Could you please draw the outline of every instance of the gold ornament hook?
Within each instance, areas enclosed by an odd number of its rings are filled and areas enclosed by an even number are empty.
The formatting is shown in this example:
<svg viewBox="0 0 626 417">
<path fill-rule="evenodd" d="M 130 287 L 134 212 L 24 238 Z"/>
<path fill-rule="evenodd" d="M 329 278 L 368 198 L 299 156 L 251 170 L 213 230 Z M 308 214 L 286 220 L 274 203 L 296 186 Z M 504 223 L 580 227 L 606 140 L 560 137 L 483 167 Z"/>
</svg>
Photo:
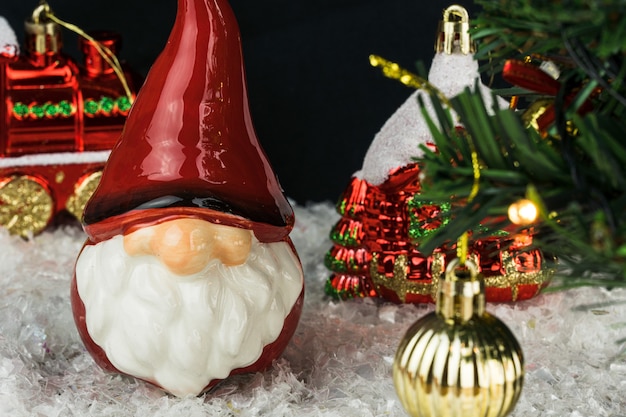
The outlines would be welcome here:
<svg viewBox="0 0 626 417">
<path fill-rule="evenodd" d="M 436 311 L 444 320 L 457 323 L 464 323 L 470 320 L 476 315 L 482 315 L 485 310 L 485 294 L 484 281 L 478 267 L 474 261 L 469 259 L 462 263 L 459 258 L 455 258 L 447 266 L 444 280 L 440 281 L 440 285 L 437 296 Z"/>
<path fill-rule="evenodd" d="M 471 259 L 467 259 L 463 261 L 459 258 L 453 258 L 449 263 L 446 268 L 445 275 L 445 279 L 452 282 L 463 280 L 475 281 L 475 280 L 479 279 L 480 275 L 479 269 L 475 262 Z"/>
<path fill-rule="evenodd" d="M 443 19 L 439 23 L 437 40 L 435 46 L 435 50 L 438 54 L 442 52 L 447 54 L 458 53 L 467 54 L 475 52 L 475 47 L 470 37 L 469 30 L 469 14 L 465 8 L 459 5 L 451 5 L 443 11 Z"/>
<path fill-rule="evenodd" d="M 39 54 L 58 53 L 61 49 L 62 45 L 61 26 L 84 38 L 91 43 L 104 60 L 109 64 L 119 79 L 130 102 L 133 103 L 135 97 L 131 91 L 122 67 L 116 55 L 107 47 L 99 42 L 76 25 L 67 22 L 57 17 L 45 0 L 41 0 L 39 5 L 34 10 L 30 19 L 25 22 L 26 33 L 30 35 L 32 39 L 28 41 L 29 45 L 28 49 Z"/>
</svg>

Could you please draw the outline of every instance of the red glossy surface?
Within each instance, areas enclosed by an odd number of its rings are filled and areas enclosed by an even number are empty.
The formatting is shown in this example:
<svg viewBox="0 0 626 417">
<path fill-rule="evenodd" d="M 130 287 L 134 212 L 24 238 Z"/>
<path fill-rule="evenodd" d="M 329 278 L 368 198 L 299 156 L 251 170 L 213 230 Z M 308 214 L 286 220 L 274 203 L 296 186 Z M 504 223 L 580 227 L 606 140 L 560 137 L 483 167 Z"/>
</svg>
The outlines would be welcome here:
<svg viewBox="0 0 626 417">
<path fill-rule="evenodd" d="M 0 93 L 0 110 L 4 116 L 0 120 L 0 157 L 38 153 L 59 152 L 76 152 L 88 150 L 110 150 L 118 139 L 123 127 L 128 111 L 115 107 L 109 112 L 98 112 L 92 116 L 84 111 L 87 102 L 99 103 L 105 97 L 114 100 L 127 96 L 121 83 L 115 74 L 104 73 L 98 76 L 90 76 L 86 66 L 82 66 L 62 53 L 55 54 L 49 65 L 41 66 L 35 63 L 31 54 L 25 53 L 19 55 L 17 60 L 0 60 L 0 81 L 3 87 Z M 125 75 L 132 92 L 137 88 L 138 77 L 127 68 Z M 72 107 L 71 111 L 65 114 L 57 111 L 58 105 L 63 102 Z M 22 115 L 14 109 L 21 104 L 27 106 L 30 110 L 27 115 Z"/>
<path fill-rule="evenodd" d="M 0 45 L 0 150 L 0 184 L 15 176 L 27 176 L 34 179 L 46 189 L 54 201 L 54 210 L 49 220 L 66 208 L 66 203 L 83 176 L 102 169 L 106 155 L 88 160 L 101 162 L 84 162 L 80 155 L 84 151 L 106 151 L 111 149 L 119 137 L 128 113 L 128 107 L 121 108 L 112 101 L 118 99 L 127 100 L 126 92 L 117 76 L 108 64 L 100 62 L 100 72 L 94 71 L 93 48 L 85 46 L 85 51 L 89 52 L 82 63 L 66 55 L 60 49 L 43 53 L 32 50 L 30 39 L 27 35 L 26 46 L 19 52 L 15 45 Z M 115 51 L 119 51 L 120 35 L 110 32 L 96 34 L 96 38 Z M 124 71 L 131 93 L 135 93 L 142 80 L 132 70 L 124 66 Z M 32 208 L 25 197 L 12 211 L 26 217 Z M 105 102 L 113 107 L 90 114 L 86 108 L 92 105 Z M 50 164 L 47 158 L 48 153 L 63 153 L 54 157 L 58 163 Z M 24 161 L 22 157 L 27 158 L 38 154 L 40 159 Z"/>
<path fill-rule="evenodd" d="M 502 72 L 502 76 L 504 80 L 516 86 L 521 87 L 542 96 L 556 97 L 562 87 L 560 82 L 553 78 L 537 66 L 531 63 L 517 60 L 507 60 L 504 65 Z M 556 116 L 553 104 L 544 105 L 545 109 L 539 114 L 536 121 L 537 127 L 540 133 L 545 134 L 549 127 L 554 123 Z M 583 115 L 593 110 L 592 98 L 600 93 L 601 89 L 597 88 L 588 99 L 584 101 L 577 111 L 578 114 Z M 565 95 L 563 99 L 566 109 L 573 101 L 582 86 L 574 86 Z"/>
<path fill-rule="evenodd" d="M 238 25 L 229 4 L 224 0 L 179 0 L 176 20 L 166 47 L 152 67 L 131 111 L 123 133 L 107 163 L 100 186 L 87 206 L 84 215 L 85 229 L 92 240 L 100 240 L 96 224 L 114 216 L 120 216 L 115 233 L 122 233 L 141 219 L 139 215 L 129 220 L 127 213 L 147 208 L 207 208 L 205 220 L 215 221 L 210 210 L 231 214 L 233 219 L 242 219 L 241 227 L 247 227 L 247 221 L 264 224 L 270 233 L 254 230 L 260 241 L 279 240 L 287 236 L 293 224 L 293 212 L 285 197 L 255 134 L 249 111 Z"/>
<path fill-rule="evenodd" d="M 532 64 L 516 60 L 509 60 L 505 62 L 502 73 L 503 78 L 510 83 L 529 90 L 554 96 L 559 93 L 560 83 L 550 76 L 545 72 Z"/>
</svg>

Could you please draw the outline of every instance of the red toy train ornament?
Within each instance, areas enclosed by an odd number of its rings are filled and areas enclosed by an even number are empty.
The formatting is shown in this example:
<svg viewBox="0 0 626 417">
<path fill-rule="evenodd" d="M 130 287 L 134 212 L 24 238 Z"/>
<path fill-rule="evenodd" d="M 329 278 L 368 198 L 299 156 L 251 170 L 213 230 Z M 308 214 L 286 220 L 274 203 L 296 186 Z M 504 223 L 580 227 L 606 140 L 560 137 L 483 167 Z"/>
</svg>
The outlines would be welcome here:
<svg viewBox="0 0 626 417">
<path fill-rule="evenodd" d="M 139 77 L 127 68 L 122 67 L 121 78 L 100 52 L 103 45 L 115 55 L 121 44 L 121 37 L 113 32 L 99 32 L 91 35 L 98 44 L 81 37 L 80 46 L 85 58 L 80 64 L 62 52 L 61 26 L 46 3 L 42 2 L 25 22 L 25 34 L 24 51 L 20 52 L 17 45 L 4 44 L 0 38 L 0 186 L 0 225 L 12 233 L 24 236 L 42 231 L 58 213 L 66 211 L 77 218 L 81 217 L 84 205 L 97 185 L 102 169 L 111 149 L 119 137 L 139 84 Z"/>
</svg>

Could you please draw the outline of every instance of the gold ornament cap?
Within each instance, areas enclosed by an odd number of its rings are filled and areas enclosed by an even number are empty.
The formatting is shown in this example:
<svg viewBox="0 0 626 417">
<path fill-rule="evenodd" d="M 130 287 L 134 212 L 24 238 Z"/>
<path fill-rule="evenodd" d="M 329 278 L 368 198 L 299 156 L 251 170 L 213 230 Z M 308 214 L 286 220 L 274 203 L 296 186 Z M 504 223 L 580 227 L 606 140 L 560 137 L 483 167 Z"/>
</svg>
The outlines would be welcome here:
<svg viewBox="0 0 626 417">
<path fill-rule="evenodd" d="M 51 12 L 49 5 L 45 1 L 41 1 L 38 7 L 35 8 L 30 18 L 25 21 L 26 45 L 28 52 L 38 54 L 58 53 L 62 47 L 62 38 L 60 25 L 48 19 L 47 15 Z"/>
<path fill-rule="evenodd" d="M 458 257 L 449 263 L 446 269 L 445 275 L 445 279 L 440 282 L 437 295 L 436 312 L 439 315 L 445 320 L 457 323 L 465 323 L 475 316 L 482 316 L 485 311 L 485 294 L 484 281 L 478 271 L 478 267 L 473 261 L 467 260 L 463 266 L 460 263 Z"/>
<path fill-rule="evenodd" d="M 435 51 L 438 53 L 444 53 L 449 55 L 455 53 L 461 53 L 466 55 L 475 52 L 475 46 L 470 36 L 469 31 L 470 25 L 469 18 L 469 14 L 465 8 L 459 5 L 451 5 L 443 11 L 443 19 L 439 22 L 437 39 L 435 45 Z"/>
</svg>

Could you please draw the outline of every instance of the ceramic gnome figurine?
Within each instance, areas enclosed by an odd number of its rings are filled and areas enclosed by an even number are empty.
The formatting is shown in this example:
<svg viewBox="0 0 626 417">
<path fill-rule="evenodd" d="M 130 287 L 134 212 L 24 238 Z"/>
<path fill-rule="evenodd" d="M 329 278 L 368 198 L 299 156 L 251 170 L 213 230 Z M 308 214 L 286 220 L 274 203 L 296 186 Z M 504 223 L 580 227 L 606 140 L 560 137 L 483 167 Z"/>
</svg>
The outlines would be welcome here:
<svg viewBox="0 0 626 417">
<path fill-rule="evenodd" d="M 289 236 L 295 217 L 256 137 L 249 112 L 238 25 L 227 0 L 179 0 L 177 17 L 167 45 L 151 69 L 128 118 L 125 128 L 105 167 L 100 185 L 85 208 L 83 222 L 88 238 L 76 262 L 72 291 L 72 305 L 78 330 L 89 352 L 103 368 L 145 380 L 176 396 L 199 395 L 230 375 L 261 370 L 269 366 L 283 351 L 294 332 L 300 316 L 303 298 L 303 276 L 300 262 Z"/>
<path fill-rule="evenodd" d="M 395 302 L 419 303 L 435 301 L 438 284 L 448 262 L 456 256 L 453 248 L 442 248 L 429 256 L 419 251 L 419 239 L 442 225 L 439 216 L 447 207 L 420 203 L 412 197 L 420 192 L 420 168 L 413 159 L 422 155 L 420 144 L 432 146 L 432 135 L 419 106 L 417 96 L 423 97 L 426 110 L 436 119 L 430 99 L 425 91 L 419 90 L 413 93 L 387 121 L 375 136 L 364 158 L 362 169 L 354 173 L 350 183 L 340 198 L 336 208 L 342 217 L 332 228 L 331 235 L 334 245 L 326 254 L 325 263 L 332 272 L 326 284 L 326 293 L 338 298 L 367 297 L 380 296 Z M 485 277 L 487 301 L 515 301 L 533 297 L 549 280 L 551 271 L 543 267 L 543 256 L 538 249 L 528 250 L 532 237 L 525 235 L 505 238 L 490 238 L 471 242 L 470 255 Z M 478 64 L 474 57 L 468 31 L 469 23 L 467 10 L 454 4 L 446 9 L 442 20 L 428 79 L 445 97 L 453 97 L 468 87 L 473 87 L 479 77 Z M 493 101 L 491 92 L 484 84 L 478 82 L 478 88 L 489 108 Z M 501 107 L 508 105 L 500 97 L 497 103 Z"/>
</svg>

